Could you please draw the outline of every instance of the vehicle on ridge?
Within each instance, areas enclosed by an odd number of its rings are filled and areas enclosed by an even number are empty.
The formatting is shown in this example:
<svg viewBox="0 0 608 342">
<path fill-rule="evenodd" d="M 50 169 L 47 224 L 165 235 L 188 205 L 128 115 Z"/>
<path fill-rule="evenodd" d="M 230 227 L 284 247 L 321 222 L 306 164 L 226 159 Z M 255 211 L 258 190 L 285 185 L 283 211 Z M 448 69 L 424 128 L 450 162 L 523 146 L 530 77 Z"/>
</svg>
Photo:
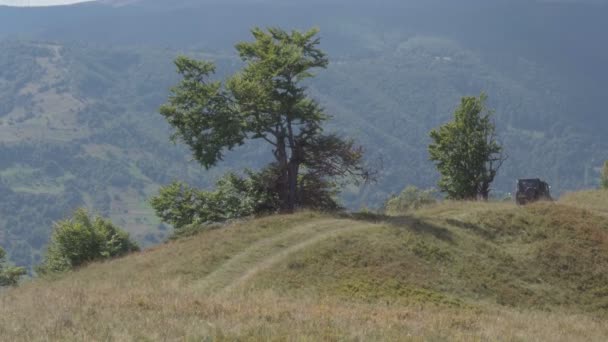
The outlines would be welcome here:
<svg viewBox="0 0 608 342">
<path fill-rule="evenodd" d="M 517 189 L 515 198 L 517 205 L 523 205 L 542 200 L 549 201 L 553 200 L 550 193 L 551 188 L 548 183 L 540 179 L 537 178 L 533 179 L 519 179 L 517 182 Z"/>
</svg>

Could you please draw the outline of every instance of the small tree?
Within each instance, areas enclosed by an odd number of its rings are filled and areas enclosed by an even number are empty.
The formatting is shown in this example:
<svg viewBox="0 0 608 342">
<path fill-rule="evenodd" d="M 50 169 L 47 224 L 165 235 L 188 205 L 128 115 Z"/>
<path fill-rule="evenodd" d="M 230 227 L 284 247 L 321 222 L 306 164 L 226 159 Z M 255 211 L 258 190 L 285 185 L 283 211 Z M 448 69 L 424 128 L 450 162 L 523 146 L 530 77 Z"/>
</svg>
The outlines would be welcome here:
<svg viewBox="0 0 608 342">
<path fill-rule="evenodd" d="M 494 124 L 491 119 L 492 111 L 488 110 L 485 104 L 487 96 L 483 93 L 478 97 L 463 97 L 460 105 L 454 113 L 454 120 L 430 132 L 433 143 L 429 146 L 430 159 L 435 162 L 441 176 L 439 183 L 439 189 L 447 194 L 448 198 L 473 200 L 479 198 L 488 199 L 491 184 L 501 166 L 506 159 L 501 145 L 497 140 Z"/>
<path fill-rule="evenodd" d="M 77 209 L 72 218 L 56 222 L 49 246 L 42 264 L 36 270 L 41 274 L 66 271 L 93 261 L 118 257 L 140 249 L 137 244 L 130 239 L 129 234 L 114 225 L 109 221 L 98 216 L 92 218 L 85 209 Z"/>
<path fill-rule="evenodd" d="M 208 169 L 223 159 L 224 152 L 251 140 L 262 140 L 270 146 L 275 160 L 274 166 L 278 175 L 274 186 L 282 212 L 290 212 L 302 204 L 299 184 L 302 172 L 306 169 L 325 172 L 322 178 L 332 176 L 340 177 L 355 176 L 364 178 L 370 174 L 361 167 L 362 153 L 351 142 L 323 134 L 322 125 L 328 118 L 321 106 L 308 96 L 303 81 L 313 76 L 313 71 L 326 68 L 329 63 L 325 53 L 318 48 L 320 42 L 317 28 L 304 32 L 295 31 L 289 32 L 276 28 L 264 30 L 256 28 L 252 30 L 254 41 L 237 43 L 236 49 L 245 64 L 243 69 L 223 83 L 208 80 L 215 70 L 213 63 L 180 57 L 174 62 L 183 79 L 179 85 L 173 88 L 169 102 L 160 108 L 160 112 L 174 129 L 173 140 L 180 140 L 190 147 L 196 160 Z M 329 158 L 314 157 L 321 152 Z"/>
<path fill-rule="evenodd" d="M 6 254 L 4 250 L 0 247 L 0 287 L 7 286 L 14 286 L 18 284 L 19 280 L 22 276 L 26 274 L 25 268 L 20 267 L 16 267 L 8 265 L 6 261 Z"/>
<path fill-rule="evenodd" d="M 607 160 L 604 164 L 601 175 L 601 187 L 608 190 L 608 162 Z"/>
</svg>

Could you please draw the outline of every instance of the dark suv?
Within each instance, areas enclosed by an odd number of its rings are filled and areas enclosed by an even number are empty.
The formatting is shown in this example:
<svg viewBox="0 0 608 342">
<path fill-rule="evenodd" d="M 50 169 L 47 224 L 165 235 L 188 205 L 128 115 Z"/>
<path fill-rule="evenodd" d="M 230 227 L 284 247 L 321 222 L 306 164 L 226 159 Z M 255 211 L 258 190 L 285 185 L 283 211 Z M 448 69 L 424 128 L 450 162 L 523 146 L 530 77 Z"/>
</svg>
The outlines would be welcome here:
<svg viewBox="0 0 608 342">
<path fill-rule="evenodd" d="M 539 179 L 521 179 L 517 181 L 516 203 L 519 205 L 525 205 L 525 204 L 541 200 L 546 200 L 551 201 L 552 199 L 550 192 L 550 186 L 545 182 Z"/>
</svg>

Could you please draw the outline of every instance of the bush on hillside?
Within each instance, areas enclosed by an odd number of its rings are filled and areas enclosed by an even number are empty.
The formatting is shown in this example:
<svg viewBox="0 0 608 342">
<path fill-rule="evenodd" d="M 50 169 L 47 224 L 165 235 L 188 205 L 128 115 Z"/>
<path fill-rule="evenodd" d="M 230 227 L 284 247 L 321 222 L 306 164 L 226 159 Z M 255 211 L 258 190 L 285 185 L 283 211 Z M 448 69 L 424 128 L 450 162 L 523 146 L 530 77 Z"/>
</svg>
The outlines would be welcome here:
<svg viewBox="0 0 608 342">
<path fill-rule="evenodd" d="M 384 205 L 384 209 L 387 214 L 396 214 L 418 209 L 424 206 L 437 203 L 435 191 L 431 189 L 427 190 L 421 190 L 414 186 L 409 186 L 398 195 L 391 197 Z"/>
<path fill-rule="evenodd" d="M 193 188 L 181 182 L 174 182 L 160 190 L 158 196 L 152 198 L 150 203 L 162 221 L 172 225 L 177 236 L 190 235 L 189 231 L 202 224 L 219 223 L 234 219 L 279 212 L 280 206 L 277 185 L 278 172 L 276 167 L 272 164 L 259 172 L 245 170 L 245 178 L 230 172 L 217 181 L 215 191 L 206 191 Z M 338 210 L 341 206 L 335 201 L 336 189 L 334 184 L 304 171 L 299 180 L 298 202 L 301 208 L 320 210 Z"/>
<path fill-rule="evenodd" d="M 42 274 L 66 271 L 83 265 L 89 262 L 117 257 L 139 250 L 138 245 L 130 239 L 129 234 L 111 223 L 110 221 L 98 216 L 92 218 L 86 209 L 78 209 L 71 218 L 56 223 L 44 261 L 37 269 L 38 273 Z"/>
<path fill-rule="evenodd" d="M 5 286 L 13 286 L 17 285 L 19 280 L 22 276 L 26 274 L 26 270 L 24 268 L 7 265 L 5 257 L 6 257 L 5 251 L 0 247 L 0 287 Z"/>
<path fill-rule="evenodd" d="M 260 190 L 254 179 L 240 177 L 232 173 L 228 173 L 217 182 L 215 191 L 205 191 L 193 188 L 181 182 L 175 182 L 161 189 L 158 195 L 152 198 L 150 203 L 162 221 L 171 224 L 177 232 L 188 225 L 212 222 L 220 222 L 253 215 L 267 209 L 271 210 L 275 207 L 273 198 L 269 196 L 265 192 Z"/>
</svg>

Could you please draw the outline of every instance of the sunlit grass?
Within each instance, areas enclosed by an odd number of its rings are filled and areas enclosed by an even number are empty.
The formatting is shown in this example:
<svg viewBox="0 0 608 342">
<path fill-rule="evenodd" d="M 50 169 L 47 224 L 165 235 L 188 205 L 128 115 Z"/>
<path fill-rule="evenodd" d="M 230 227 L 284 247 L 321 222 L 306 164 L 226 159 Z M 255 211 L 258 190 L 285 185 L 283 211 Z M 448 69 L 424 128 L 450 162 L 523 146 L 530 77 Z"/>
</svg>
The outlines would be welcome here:
<svg viewBox="0 0 608 342">
<path fill-rule="evenodd" d="M 589 191 L 577 192 L 572 193 L 568 193 L 564 195 L 560 198 L 560 203 L 562 203 L 582 208 L 593 211 L 598 212 L 604 215 L 608 215 L 608 190 L 593 190 Z"/>
</svg>

